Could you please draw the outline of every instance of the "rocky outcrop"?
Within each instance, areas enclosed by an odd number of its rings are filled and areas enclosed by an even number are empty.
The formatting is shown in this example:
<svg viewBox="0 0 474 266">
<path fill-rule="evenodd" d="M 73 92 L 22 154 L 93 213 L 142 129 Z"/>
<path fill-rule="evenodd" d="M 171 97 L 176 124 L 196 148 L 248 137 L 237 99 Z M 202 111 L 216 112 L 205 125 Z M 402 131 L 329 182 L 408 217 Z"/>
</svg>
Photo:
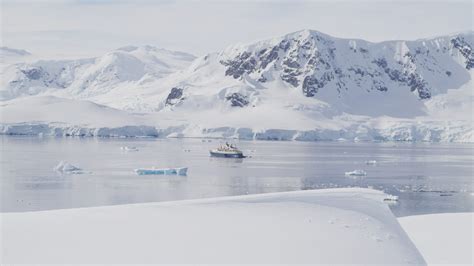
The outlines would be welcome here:
<svg viewBox="0 0 474 266">
<path fill-rule="evenodd" d="M 405 65 L 401 65 L 401 69 L 405 68 L 405 70 L 393 69 L 389 67 L 385 58 L 380 58 L 371 62 L 380 67 L 383 71 L 392 81 L 396 82 L 401 83 L 409 87 L 412 92 L 417 92 L 420 99 L 427 99 L 431 98 L 431 94 L 430 89 L 427 84 L 419 74 L 413 72 L 409 74 L 409 68 Z M 387 91 L 387 88 L 379 84 L 374 87 L 381 91 Z M 410 56 L 409 54 L 405 56 Z"/>
<path fill-rule="evenodd" d="M 166 106 L 171 106 L 176 104 L 180 102 L 184 99 L 183 94 L 183 88 L 181 88 L 173 87 L 167 97 L 165 103 Z"/>
<path fill-rule="evenodd" d="M 38 80 L 42 77 L 43 73 L 42 68 L 31 68 L 29 69 L 21 70 L 21 71 L 28 79 L 33 80 Z"/>
<path fill-rule="evenodd" d="M 229 66 L 228 67 L 225 73 L 226 76 L 231 76 L 236 79 L 242 77 L 243 74 L 246 73 L 248 74 L 253 72 L 256 69 L 257 61 L 252 57 L 250 53 L 246 52 L 244 52 L 234 59 L 232 60 L 226 61 L 222 61 L 221 63 L 227 66 Z"/>
<path fill-rule="evenodd" d="M 248 97 L 239 93 L 233 93 L 228 96 L 225 97 L 226 100 L 230 102 L 232 107 L 244 107 L 248 105 L 249 103 Z"/>
<path fill-rule="evenodd" d="M 466 60 L 465 62 L 466 66 L 465 66 L 468 70 L 474 67 L 474 52 L 471 46 L 464 38 L 464 37 L 459 36 L 457 37 L 452 39 L 451 42 L 455 49 L 456 48 L 461 53 Z"/>
</svg>

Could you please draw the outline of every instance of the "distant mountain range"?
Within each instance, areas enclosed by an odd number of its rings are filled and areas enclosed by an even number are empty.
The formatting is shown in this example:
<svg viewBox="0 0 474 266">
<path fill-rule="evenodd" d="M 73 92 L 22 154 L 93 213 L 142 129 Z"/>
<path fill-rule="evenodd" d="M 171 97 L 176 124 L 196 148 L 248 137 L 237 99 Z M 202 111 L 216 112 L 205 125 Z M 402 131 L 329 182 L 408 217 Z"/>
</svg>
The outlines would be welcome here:
<svg viewBox="0 0 474 266">
<path fill-rule="evenodd" d="M 3 46 L 4 47 L 0 47 L 0 56 L 27 56 L 31 55 L 31 53 L 25 50 L 21 49 L 15 49 Z"/>
<path fill-rule="evenodd" d="M 262 130 L 273 129 L 311 130 L 315 128 L 326 129 L 347 129 L 348 124 L 377 120 L 377 127 L 384 128 L 379 123 L 384 116 L 388 122 L 401 119 L 412 121 L 444 121 L 446 117 L 455 114 L 463 129 L 463 139 L 472 139 L 472 117 L 466 114 L 472 106 L 472 76 L 474 65 L 474 33 L 470 32 L 413 41 L 390 41 L 375 43 L 362 40 L 337 38 L 312 30 L 303 30 L 279 37 L 247 44 L 236 44 L 221 51 L 196 58 L 189 54 L 164 50 L 149 46 L 137 47 L 131 46 L 118 49 L 98 58 L 14 64 L 6 68 L 0 90 L 0 99 L 5 102 L 20 101 L 25 97 L 46 95 L 74 100 L 85 100 L 134 113 L 146 113 L 154 118 L 151 124 L 158 125 L 164 120 L 173 127 L 180 128 L 178 136 L 184 136 L 191 126 L 201 132 L 209 128 L 226 127 L 231 129 L 248 128 L 255 133 L 258 127 Z"/>
</svg>

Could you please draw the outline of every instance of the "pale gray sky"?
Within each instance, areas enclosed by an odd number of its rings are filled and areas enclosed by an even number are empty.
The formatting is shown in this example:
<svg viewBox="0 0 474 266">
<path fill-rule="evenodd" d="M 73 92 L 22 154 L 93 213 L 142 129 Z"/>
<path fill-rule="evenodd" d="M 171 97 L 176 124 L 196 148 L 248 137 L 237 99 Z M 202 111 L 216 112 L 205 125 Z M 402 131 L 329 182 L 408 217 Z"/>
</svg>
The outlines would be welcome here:
<svg viewBox="0 0 474 266">
<path fill-rule="evenodd" d="M 125 45 L 136 45 L 149 44 L 173 50 L 179 50 L 199 55 L 220 50 L 231 44 L 238 42 L 245 42 L 277 36 L 303 29 L 314 29 L 337 37 L 358 38 L 374 41 L 397 39 L 415 39 L 471 30 L 473 26 L 473 0 L 436 1 L 420 0 L 375 0 L 332 0 L 303 1 L 295 0 L 263 1 L 178 1 L 164 0 L 160 1 L 144 0 L 41 0 L 37 1 L 25 0 L 0 0 L 2 4 L 1 9 L 2 46 L 25 49 L 35 54 L 61 56 L 95 56 Z"/>
</svg>

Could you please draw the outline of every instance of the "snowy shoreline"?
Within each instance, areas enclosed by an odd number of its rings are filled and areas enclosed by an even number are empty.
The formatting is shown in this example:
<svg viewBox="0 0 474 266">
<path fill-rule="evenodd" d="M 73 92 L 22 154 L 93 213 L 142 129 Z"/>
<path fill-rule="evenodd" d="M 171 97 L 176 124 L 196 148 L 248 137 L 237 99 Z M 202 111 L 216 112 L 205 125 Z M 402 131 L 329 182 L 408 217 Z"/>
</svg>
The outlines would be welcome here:
<svg viewBox="0 0 474 266">
<path fill-rule="evenodd" d="M 0 123 L 0 135 L 25 136 L 81 137 L 120 138 L 197 138 L 255 140 L 290 141 L 343 141 L 366 142 L 422 142 L 445 143 L 474 143 L 472 129 L 446 123 L 434 123 L 433 129 L 428 125 L 418 124 L 418 128 L 415 123 L 396 128 L 386 129 L 368 128 L 363 126 L 336 130 L 326 129 L 304 130 L 278 129 L 258 129 L 231 127 L 204 128 L 196 125 L 185 125 L 162 128 L 146 125 L 130 125 L 115 127 L 93 127 L 60 123 L 36 123 Z M 453 133 L 439 128 L 441 127 L 450 128 Z M 439 135 L 440 131 L 445 133 Z"/>
</svg>

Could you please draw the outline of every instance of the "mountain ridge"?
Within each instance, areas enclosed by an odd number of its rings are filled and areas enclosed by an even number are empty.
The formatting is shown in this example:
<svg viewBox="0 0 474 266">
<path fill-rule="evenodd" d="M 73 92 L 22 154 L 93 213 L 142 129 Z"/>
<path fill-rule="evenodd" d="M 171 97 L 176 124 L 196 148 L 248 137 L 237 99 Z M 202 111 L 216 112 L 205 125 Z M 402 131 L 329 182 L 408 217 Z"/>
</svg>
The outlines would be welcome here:
<svg viewBox="0 0 474 266">
<path fill-rule="evenodd" d="M 200 57 L 193 62 L 185 72 L 187 73 L 178 78 L 174 87 L 183 87 L 183 96 L 197 94 L 214 86 L 213 84 L 200 84 L 193 90 L 193 83 L 200 76 L 210 76 L 213 83 L 218 75 L 220 79 L 213 95 L 226 94 L 219 99 L 224 100 L 238 93 L 250 103 L 252 97 L 263 91 L 255 88 L 273 89 L 277 87 L 284 87 L 290 93 L 296 89 L 306 96 L 325 101 L 344 111 L 368 114 L 367 110 L 356 110 L 345 107 L 366 97 L 384 101 L 383 97 L 375 96 L 385 94 L 397 100 L 417 106 L 417 115 L 423 114 L 423 107 L 416 99 L 426 100 L 437 94 L 446 93 L 448 89 L 456 89 L 470 80 L 470 63 L 474 58 L 472 50 L 472 36 L 469 36 L 467 53 L 461 54 L 451 41 L 453 37 L 420 42 L 410 41 L 371 43 L 361 40 L 331 38 L 316 31 L 304 30 L 246 45 L 240 44 L 229 46 L 221 51 Z M 395 105 L 389 112 L 378 115 L 396 115 Z M 225 77 L 232 77 L 237 82 L 223 81 Z M 368 96 L 364 90 L 370 90 L 373 94 Z M 385 104 L 390 105 L 394 101 L 386 101 Z M 352 98 L 349 94 L 358 95 Z M 229 92 L 224 92 L 226 86 Z M 415 92 L 417 97 L 411 97 Z"/>
<path fill-rule="evenodd" d="M 358 39 L 340 39 L 313 30 L 304 30 L 257 42 L 231 45 L 220 51 L 195 58 L 175 58 L 178 64 L 172 64 L 173 60 L 163 60 L 164 53 L 157 57 L 141 55 L 155 53 L 153 48 L 129 46 L 120 48 L 101 57 L 80 63 L 73 61 L 78 65 L 65 67 L 71 71 L 54 72 L 64 67 L 57 61 L 43 61 L 32 64 L 19 64 L 11 67 L 16 74 L 1 88 L 4 92 L 23 88 L 22 92 L 3 100 L 12 104 L 0 108 L 8 112 L 25 102 L 21 98 L 29 98 L 30 94 L 66 98 L 72 101 L 87 101 L 141 115 L 145 125 L 155 128 L 159 136 L 174 137 L 233 137 L 249 139 L 320 140 L 354 139 L 362 140 L 454 141 L 473 142 L 472 114 L 473 39 L 473 32 L 415 41 L 390 41 L 373 43 Z M 46 135 L 55 132 L 91 132 L 65 117 L 63 121 L 35 121 L 33 111 L 26 110 L 21 117 L 10 114 L 8 123 L 2 127 L 4 134 L 30 132 L 25 124 L 43 128 Z M 48 68 L 47 75 L 26 71 L 40 67 Z M 54 122 L 67 123 L 67 130 L 48 125 Z M 124 121 L 121 128 L 128 126 Z"/>
</svg>

